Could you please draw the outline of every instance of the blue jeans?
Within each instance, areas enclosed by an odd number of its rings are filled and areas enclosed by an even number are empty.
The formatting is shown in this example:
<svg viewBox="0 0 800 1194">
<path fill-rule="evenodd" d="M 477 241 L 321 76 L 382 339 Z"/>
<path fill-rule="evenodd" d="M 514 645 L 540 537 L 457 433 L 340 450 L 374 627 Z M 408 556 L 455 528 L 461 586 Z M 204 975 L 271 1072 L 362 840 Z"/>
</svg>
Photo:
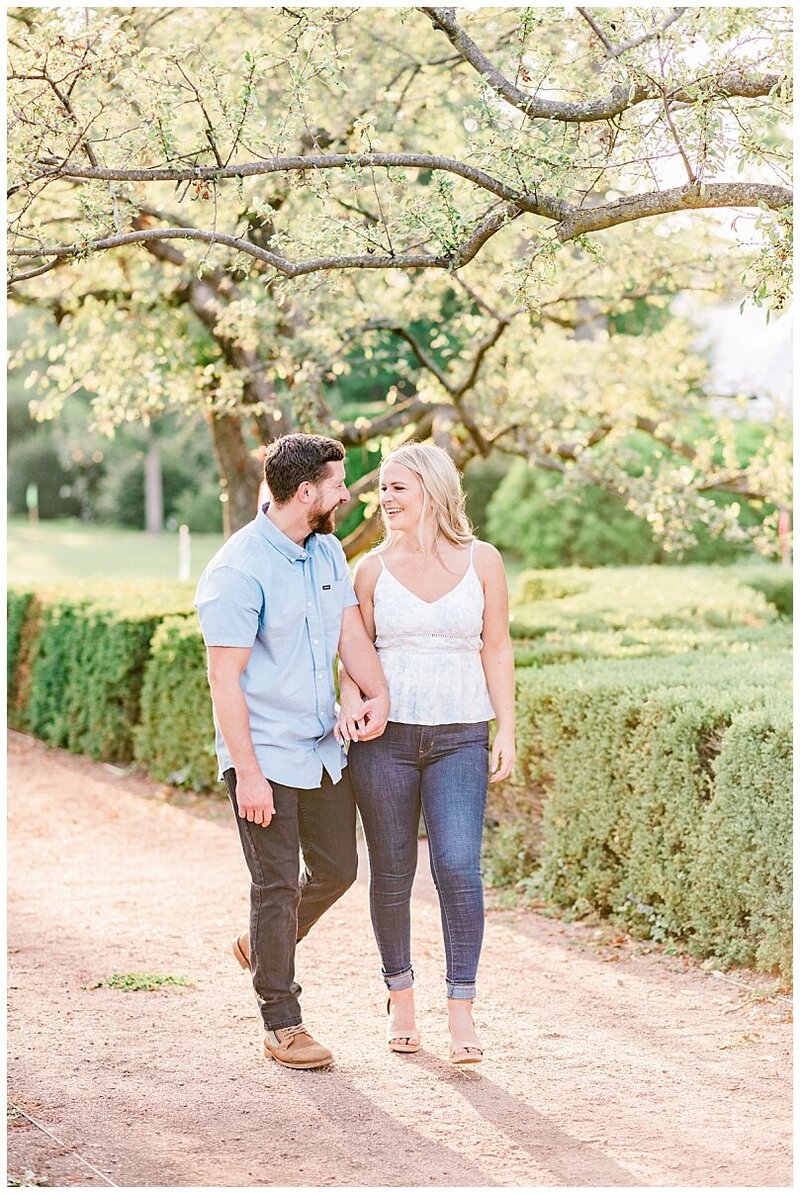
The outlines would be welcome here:
<svg viewBox="0 0 800 1194">
<path fill-rule="evenodd" d="M 488 726 L 486 722 L 429 726 L 389 722 L 381 738 L 350 745 L 348 766 L 366 838 L 370 862 L 370 909 L 386 985 L 392 991 L 413 986 L 410 938 L 410 898 L 417 861 L 419 816 L 422 809 L 427 831 L 433 879 L 439 895 L 447 968 L 447 998 L 473 1000 L 484 925 L 484 908 L 480 866 L 481 843 L 489 774 Z"/>
</svg>

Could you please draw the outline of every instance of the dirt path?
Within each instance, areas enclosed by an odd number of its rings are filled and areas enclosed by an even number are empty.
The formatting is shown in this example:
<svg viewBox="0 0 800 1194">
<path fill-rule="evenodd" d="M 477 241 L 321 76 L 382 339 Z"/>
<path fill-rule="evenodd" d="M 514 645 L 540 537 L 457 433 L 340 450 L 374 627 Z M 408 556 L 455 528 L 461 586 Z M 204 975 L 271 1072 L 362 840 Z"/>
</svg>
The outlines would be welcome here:
<svg viewBox="0 0 800 1194">
<path fill-rule="evenodd" d="M 337 1064 L 330 1072 L 292 1073 L 262 1059 L 257 1014 L 249 983 L 228 953 L 228 941 L 246 921 L 248 880 L 228 810 L 221 801 L 177 797 L 169 790 L 12 734 L 9 745 L 10 968 L 9 1091 L 11 1104 L 41 1125 L 12 1113 L 9 1149 L 10 1174 L 58 1186 L 122 1186 L 595 1186 L 784 1186 L 790 1184 L 789 1004 L 760 997 L 673 958 L 638 954 L 630 944 L 599 946 L 596 932 L 525 913 L 490 913 L 476 1013 L 489 1057 L 477 1073 L 448 1066 L 442 1016 L 443 963 L 437 907 L 429 879 L 422 873 L 415 898 L 414 927 L 423 1051 L 414 1057 L 392 1056 L 385 1047 L 382 991 L 368 917 L 365 874 L 297 951 L 306 1022 L 336 1052 Z M 112 974 L 133 972 L 185 976 L 197 985 L 135 994 L 95 985 Z"/>
</svg>

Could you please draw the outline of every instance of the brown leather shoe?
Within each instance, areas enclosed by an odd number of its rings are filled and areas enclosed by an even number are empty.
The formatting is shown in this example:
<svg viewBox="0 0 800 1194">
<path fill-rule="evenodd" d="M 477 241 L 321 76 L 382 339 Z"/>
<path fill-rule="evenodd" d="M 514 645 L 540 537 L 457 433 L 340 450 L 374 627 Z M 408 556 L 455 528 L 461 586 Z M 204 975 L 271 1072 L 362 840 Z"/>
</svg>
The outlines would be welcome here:
<svg viewBox="0 0 800 1194">
<path fill-rule="evenodd" d="M 266 1057 L 271 1057 L 286 1068 L 303 1069 L 320 1068 L 328 1065 L 334 1060 L 331 1052 L 312 1038 L 304 1026 L 300 1024 L 294 1026 L 265 1031 L 264 1050 Z"/>
<path fill-rule="evenodd" d="M 235 939 L 232 945 L 232 951 L 239 965 L 245 970 L 250 970 L 249 937 L 249 933 L 245 932 Z"/>
</svg>

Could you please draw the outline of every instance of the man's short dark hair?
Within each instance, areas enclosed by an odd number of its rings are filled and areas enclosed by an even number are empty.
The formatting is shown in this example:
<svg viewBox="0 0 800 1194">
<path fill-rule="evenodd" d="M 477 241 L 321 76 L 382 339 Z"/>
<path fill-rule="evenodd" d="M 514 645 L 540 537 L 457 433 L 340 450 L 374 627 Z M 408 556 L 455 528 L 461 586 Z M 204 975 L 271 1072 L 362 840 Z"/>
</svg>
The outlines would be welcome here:
<svg viewBox="0 0 800 1194">
<path fill-rule="evenodd" d="M 264 478 L 274 501 L 279 505 L 290 501 L 303 481 L 318 484 L 326 475 L 328 464 L 345 460 L 345 450 L 342 442 L 330 438 L 311 434 L 293 433 L 281 437 L 271 443 L 267 449 L 264 461 Z"/>
</svg>

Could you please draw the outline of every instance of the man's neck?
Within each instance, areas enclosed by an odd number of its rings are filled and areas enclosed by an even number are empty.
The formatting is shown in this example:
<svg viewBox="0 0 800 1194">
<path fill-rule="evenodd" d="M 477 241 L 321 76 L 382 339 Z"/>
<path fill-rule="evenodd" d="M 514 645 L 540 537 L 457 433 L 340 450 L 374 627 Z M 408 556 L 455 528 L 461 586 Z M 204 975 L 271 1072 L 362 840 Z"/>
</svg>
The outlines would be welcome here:
<svg viewBox="0 0 800 1194">
<path fill-rule="evenodd" d="M 304 509 L 296 509 L 292 502 L 279 507 L 273 500 L 269 504 L 264 514 L 288 538 L 301 547 L 311 533 Z"/>
</svg>

